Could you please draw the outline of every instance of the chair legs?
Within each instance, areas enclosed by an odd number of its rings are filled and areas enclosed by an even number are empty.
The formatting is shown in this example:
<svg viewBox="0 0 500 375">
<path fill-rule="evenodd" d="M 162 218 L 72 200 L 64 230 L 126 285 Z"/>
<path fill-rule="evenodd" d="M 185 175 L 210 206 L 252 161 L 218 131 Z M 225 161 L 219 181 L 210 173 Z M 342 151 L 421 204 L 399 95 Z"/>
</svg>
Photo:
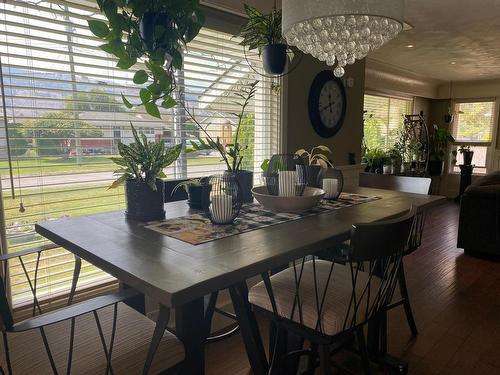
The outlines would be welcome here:
<svg viewBox="0 0 500 375">
<path fill-rule="evenodd" d="M 408 324 L 411 331 L 412 336 L 416 336 L 418 333 L 417 327 L 414 318 L 411 306 L 407 288 L 405 275 L 403 263 L 401 265 L 398 277 L 398 282 L 402 299 L 403 305 L 405 312 Z"/>
<path fill-rule="evenodd" d="M 366 344 L 363 329 L 363 327 L 358 327 L 356 330 L 356 337 L 358 345 L 359 352 L 361 357 L 363 370 L 364 374 L 368 375 L 371 373 L 369 355 Z"/>
</svg>

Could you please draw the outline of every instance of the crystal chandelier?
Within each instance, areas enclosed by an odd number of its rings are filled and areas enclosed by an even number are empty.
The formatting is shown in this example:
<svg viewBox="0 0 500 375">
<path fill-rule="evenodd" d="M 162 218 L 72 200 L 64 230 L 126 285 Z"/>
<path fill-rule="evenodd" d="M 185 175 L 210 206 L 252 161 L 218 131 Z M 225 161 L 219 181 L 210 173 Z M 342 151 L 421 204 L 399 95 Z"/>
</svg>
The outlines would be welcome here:
<svg viewBox="0 0 500 375">
<path fill-rule="evenodd" d="M 283 19 L 282 20 L 283 34 L 288 44 L 296 47 L 300 50 L 311 55 L 330 66 L 337 64 L 334 73 L 336 77 L 342 77 L 344 73 L 344 66 L 352 64 L 357 60 L 363 59 L 369 52 L 377 49 L 395 37 L 403 28 L 404 0 L 282 0 Z"/>
</svg>

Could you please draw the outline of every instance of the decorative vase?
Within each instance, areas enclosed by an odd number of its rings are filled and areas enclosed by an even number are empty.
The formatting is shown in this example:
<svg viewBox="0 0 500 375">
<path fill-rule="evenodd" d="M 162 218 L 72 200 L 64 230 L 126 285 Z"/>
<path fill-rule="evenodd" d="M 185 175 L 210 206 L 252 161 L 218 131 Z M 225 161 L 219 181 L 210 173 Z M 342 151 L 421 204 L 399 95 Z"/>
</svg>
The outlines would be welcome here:
<svg viewBox="0 0 500 375">
<path fill-rule="evenodd" d="M 343 174 L 341 170 L 334 168 L 323 168 L 320 172 L 318 176 L 318 182 L 320 186 L 325 192 L 324 199 L 336 200 L 340 195 L 343 189 L 344 181 Z"/>
<path fill-rule="evenodd" d="M 205 213 L 213 224 L 224 225 L 231 224 L 238 215 L 242 205 L 241 187 L 235 174 L 226 172 L 222 175 L 218 175 L 210 176 L 207 182 L 203 184 L 204 191 L 202 197 L 202 203 Z"/>
<path fill-rule="evenodd" d="M 303 160 L 300 156 L 291 154 L 276 154 L 271 157 L 266 171 L 264 174 L 267 189 L 269 194 L 273 195 L 288 196 L 300 196 L 302 195 L 307 184 L 307 174 Z"/>
<path fill-rule="evenodd" d="M 473 155 L 474 155 L 474 151 L 470 150 L 472 151 L 464 151 L 462 152 L 463 158 L 463 164 L 466 165 L 472 165 Z"/>
<path fill-rule="evenodd" d="M 234 174 L 240 186 L 241 190 L 242 203 L 253 203 L 253 196 L 251 191 L 253 187 L 253 171 L 241 170 Z M 226 171 L 225 173 L 233 174 L 233 172 Z"/>
<path fill-rule="evenodd" d="M 125 214 L 128 219 L 146 222 L 151 221 L 160 220 L 165 218 L 164 201 L 164 182 L 158 178 L 155 183 L 157 189 L 156 191 L 152 190 L 150 186 L 144 182 L 138 182 L 134 180 L 127 180 L 125 184 L 126 201 L 127 207 Z"/>
<path fill-rule="evenodd" d="M 440 176 L 443 174 L 444 166 L 444 162 L 441 160 L 429 160 L 427 169 L 430 176 Z"/>
<path fill-rule="evenodd" d="M 384 164 L 383 167 L 383 173 L 384 175 L 388 175 L 392 174 L 393 170 L 393 166 L 392 165 L 388 165 Z"/>
<path fill-rule="evenodd" d="M 266 73 L 275 75 L 279 75 L 284 73 L 286 67 L 287 61 L 287 45 L 283 44 L 272 44 L 263 47 L 262 50 L 263 66 Z"/>
</svg>

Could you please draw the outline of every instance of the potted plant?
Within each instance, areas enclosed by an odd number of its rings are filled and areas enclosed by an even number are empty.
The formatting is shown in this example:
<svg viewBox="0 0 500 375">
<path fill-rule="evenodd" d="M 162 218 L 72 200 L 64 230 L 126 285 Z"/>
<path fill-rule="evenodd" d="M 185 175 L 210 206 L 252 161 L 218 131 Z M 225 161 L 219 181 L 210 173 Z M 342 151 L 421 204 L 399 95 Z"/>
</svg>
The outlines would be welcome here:
<svg viewBox="0 0 500 375">
<path fill-rule="evenodd" d="M 430 149 L 428 167 L 428 172 L 430 176 L 438 176 L 442 175 L 444 168 L 444 161 L 447 151 L 449 143 L 453 143 L 455 140 L 451 134 L 448 129 L 438 127 L 435 123 L 433 126 L 433 131 L 430 137 Z"/>
<path fill-rule="evenodd" d="M 464 165 L 472 165 L 472 163 L 474 152 L 475 151 L 471 150 L 471 146 L 469 145 L 461 145 L 458 150 L 463 157 L 463 161 Z"/>
<path fill-rule="evenodd" d="M 274 9 L 270 14 L 263 14 L 255 8 L 245 4 L 244 6 L 248 19 L 247 23 L 243 26 L 238 35 L 244 39 L 239 43 L 250 50 L 257 49 L 259 54 L 263 59 L 263 66 L 266 73 L 270 74 L 279 75 L 284 73 L 288 59 L 288 54 L 289 50 L 282 36 L 282 15 L 281 10 Z"/>
<path fill-rule="evenodd" d="M 253 202 L 253 196 L 251 190 L 253 186 L 253 172 L 241 169 L 244 156 L 244 151 L 247 150 L 249 145 L 240 143 L 240 134 L 243 123 L 246 118 L 246 110 L 252 98 L 255 96 L 256 88 L 258 81 L 254 81 L 249 87 L 241 87 L 240 91 L 235 93 L 237 100 L 232 103 L 240 106 L 239 112 L 233 114 L 238 118 L 238 122 L 232 144 L 225 145 L 221 142 L 219 137 L 213 137 L 199 122 L 194 114 L 190 109 L 185 107 L 186 113 L 204 134 L 205 139 L 198 137 L 197 142 L 191 142 L 191 148 L 185 151 L 189 153 L 204 150 L 215 150 L 220 154 L 226 166 L 226 173 L 233 173 L 241 188 L 243 199 L 243 203 L 248 203 Z"/>
<path fill-rule="evenodd" d="M 383 166 L 386 156 L 385 152 L 379 148 L 374 148 L 368 150 L 365 156 L 367 161 L 367 171 L 373 173 L 383 173 Z"/>
<path fill-rule="evenodd" d="M 118 177 L 109 188 L 115 188 L 125 183 L 126 201 L 127 205 L 126 216 L 131 219 L 142 221 L 150 221 L 163 219 L 165 216 L 164 205 L 164 182 L 160 179 L 166 177 L 163 171 L 163 169 L 175 161 L 178 157 L 181 151 L 181 144 L 166 149 L 163 141 L 155 142 L 150 142 L 143 133 L 140 137 L 132 124 L 131 124 L 134 141 L 129 146 L 119 142 L 118 147 L 120 157 L 114 157 L 110 159 L 121 168 L 114 171 L 114 173 Z"/>
<path fill-rule="evenodd" d="M 382 157 L 382 168 L 383 174 L 388 175 L 393 173 L 393 160 L 390 153 L 388 152 L 383 152 Z"/>
<path fill-rule="evenodd" d="M 159 0 L 152 1 L 134 0 L 97 0 L 98 6 L 107 19 L 108 23 L 97 20 L 89 20 L 88 24 L 92 33 L 105 42 L 100 48 L 118 58 L 117 67 L 127 70 L 132 67 L 140 59 L 144 60 L 145 69 L 137 71 L 133 78 L 134 84 L 146 84 L 139 92 L 140 101 L 139 105 L 143 105 L 148 114 L 160 119 L 159 105 L 167 109 L 173 107 L 176 103 L 171 94 L 175 88 L 175 71 L 181 69 L 183 64 L 183 53 L 187 44 L 196 37 L 204 22 L 204 16 L 199 7 L 199 0 L 181 1 Z M 134 106 L 122 95 L 123 103 L 130 109 Z"/>
<path fill-rule="evenodd" d="M 391 172 L 393 174 L 399 174 L 401 173 L 402 161 L 402 157 L 403 159 L 401 148 L 400 148 L 398 143 L 397 143 L 388 151 L 387 155 L 388 157 L 391 162 L 391 167 L 392 165 Z"/>
<path fill-rule="evenodd" d="M 320 146 L 313 147 L 309 152 L 304 149 L 300 149 L 295 152 L 295 154 L 303 158 L 305 162 L 307 185 L 313 187 L 319 187 L 319 174 L 322 168 L 333 167 L 332 163 L 330 162 L 328 158 L 324 153 L 328 153 L 331 154 L 332 152 L 330 148 L 324 145 L 318 145 Z"/>
<path fill-rule="evenodd" d="M 207 189 L 203 190 L 203 185 L 206 181 L 206 178 L 194 178 L 181 182 L 176 185 L 172 191 L 172 196 L 179 188 L 183 188 L 186 192 L 188 196 L 188 204 L 190 208 L 195 209 L 203 209 L 202 203 L 202 199 L 203 193 L 209 191 Z"/>
</svg>

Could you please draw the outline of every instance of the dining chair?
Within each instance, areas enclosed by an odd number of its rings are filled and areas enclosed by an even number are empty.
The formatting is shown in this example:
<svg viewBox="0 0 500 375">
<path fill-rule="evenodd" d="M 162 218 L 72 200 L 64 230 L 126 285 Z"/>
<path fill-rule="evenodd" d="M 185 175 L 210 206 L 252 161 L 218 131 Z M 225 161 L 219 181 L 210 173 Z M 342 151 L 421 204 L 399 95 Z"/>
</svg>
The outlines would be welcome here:
<svg viewBox="0 0 500 375">
<path fill-rule="evenodd" d="M 75 257 L 75 266 L 67 306 L 51 311 L 43 311 L 37 288 L 40 260 L 43 252 L 56 248 L 54 244 L 0 256 L 2 275 L 0 279 L 0 310 L 2 337 L 1 373 L 16 374 L 123 374 L 174 373 L 180 369 L 184 360 L 184 346 L 175 336 L 166 330 L 168 319 L 168 310 L 161 308 L 157 324 L 127 305 L 126 301 L 139 295 L 134 289 L 127 289 L 93 298 L 77 303 L 73 302 L 81 266 L 81 258 Z M 16 322 L 7 296 L 9 265 L 13 261 L 17 261 L 17 265 L 22 269 L 33 298 L 32 317 Z"/>
<path fill-rule="evenodd" d="M 218 290 L 205 297 L 205 328 L 206 342 L 211 343 L 218 342 L 230 337 L 238 333 L 240 329 L 236 315 L 230 312 L 222 310 L 216 306 L 219 294 Z M 165 203 L 182 201 L 188 199 L 187 192 L 183 189 L 176 189 L 176 186 L 181 183 L 190 180 L 188 179 L 178 179 L 174 180 L 165 180 L 165 195 L 164 199 Z M 215 313 L 216 313 L 234 322 L 228 328 L 213 334 L 211 332 L 212 321 Z"/>
<path fill-rule="evenodd" d="M 342 341 L 350 341 L 354 334 L 357 342 L 357 350 L 361 356 L 364 373 L 370 373 L 370 363 L 364 333 L 364 326 L 385 313 L 394 293 L 402 261 L 402 257 L 407 245 L 415 217 L 415 208 L 400 217 L 368 224 L 354 224 L 351 231 L 351 253 L 341 263 L 313 258 L 294 261 L 292 266 L 283 271 L 273 275 L 266 273 L 261 274 L 263 280 L 252 288 L 249 293 L 249 300 L 256 310 L 271 318 L 277 328 L 273 345 L 270 374 L 280 374 L 287 373 L 284 369 L 289 358 L 305 355 L 310 355 L 308 373 L 313 374 L 318 355 L 323 374 L 331 374 L 331 366 L 336 364 L 331 361 L 332 347 L 343 348 Z M 301 349 L 290 353 L 286 352 L 286 338 L 288 331 L 311 342 L 311 349 Z"/>
<path fill-rule="evenodd" d="M 428 195 L 429 193 L 432 180 L 426 177 L 418 177 L 383 175 L 367 174 L 361 173 L 360 178 L 359 185 L 365 187 L 378 188 L 403 192 Z M 401 298 L 391 304 L 390 308 L 394 308 L 402 305 L 404 309 L 407 320 L 412 336 L 416 336 L 418 331 L 412 309 L 405 275 L 404 262 L 403 262 L 398 276 L 398 280 Z M 421 244 L 425 221 L 424 211 L 417 210 L 415 222 L 411 234 L 409 244 L 403 256 L 409 255 L 419 248 Z"/>
</svg>

